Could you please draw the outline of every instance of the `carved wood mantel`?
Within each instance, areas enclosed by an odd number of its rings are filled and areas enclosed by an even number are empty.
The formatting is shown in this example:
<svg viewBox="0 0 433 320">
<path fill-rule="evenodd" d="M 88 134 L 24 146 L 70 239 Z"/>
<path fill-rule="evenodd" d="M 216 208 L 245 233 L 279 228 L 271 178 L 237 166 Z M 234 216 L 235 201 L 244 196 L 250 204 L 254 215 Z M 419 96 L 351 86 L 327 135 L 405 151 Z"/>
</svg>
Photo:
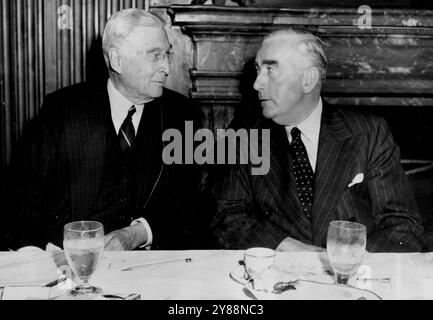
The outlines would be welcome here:
<svg viewBox="0 0 433 320">
<path fill-rule="evenodd" d="M 433 106 L 433 10 L 385 9 L 372 9 L 372 29 L 362 29 L 358 27 L 358 20 L 361 15 L 354 9 L 337 8 L 331 9 L 317 8 L 305 9 L 193 6 L 171 6 L 169 10 L 174 26 L 180 26 L 183 31 L 192 38 L 194 45 L 194 56 L 193 67 L 190 73 L 193 85 L 190 96 L 201 106 L 213 106 L 214 116 L 212 127 L 224 127 L 233 116 L 234 108 L 241 100 L 242 76 L 247 72 L 248 62 L 253 59 L 264 35 L 273 30 L 294 26 L 307 28 L 327 42 L 329 61 L 327 79 L 323 92 L 325 99 L 335 104 L 365 106 Z M 217 111 L 225 110 L 227 114 L 223 117 L 214 117 Z"/>
</svg>

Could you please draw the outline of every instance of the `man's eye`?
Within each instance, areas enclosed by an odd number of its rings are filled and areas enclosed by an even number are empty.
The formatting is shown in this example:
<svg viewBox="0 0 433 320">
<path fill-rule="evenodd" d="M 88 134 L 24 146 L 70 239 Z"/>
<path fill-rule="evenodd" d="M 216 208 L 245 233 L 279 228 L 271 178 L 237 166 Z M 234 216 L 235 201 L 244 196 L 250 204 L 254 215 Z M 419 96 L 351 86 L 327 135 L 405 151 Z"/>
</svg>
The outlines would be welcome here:
<svg viewBox="0 0 433 320">
<path fill-rule="evenodd" d="M 159 53 L 154 53 L 153 56 L 153 60 L 158 60 L 160 58 L 161 54 Z"/>
</svg>

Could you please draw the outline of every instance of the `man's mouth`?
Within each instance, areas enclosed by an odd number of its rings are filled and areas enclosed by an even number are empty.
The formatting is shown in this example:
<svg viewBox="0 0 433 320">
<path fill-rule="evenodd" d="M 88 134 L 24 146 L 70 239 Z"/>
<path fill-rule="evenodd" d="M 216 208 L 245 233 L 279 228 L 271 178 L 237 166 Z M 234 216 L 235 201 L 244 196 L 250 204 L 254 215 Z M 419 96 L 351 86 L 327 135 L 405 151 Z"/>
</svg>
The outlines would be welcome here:
<svg viewBox="0 0 433 320">
<path fill-rule="evenodd" d="M 264 102 L 269 100 L 270 99 L 264 96 L 262 95 L 264 94 L 259 93 L 258 96 L 258 98 L 260 102 Z"/>
</svg>

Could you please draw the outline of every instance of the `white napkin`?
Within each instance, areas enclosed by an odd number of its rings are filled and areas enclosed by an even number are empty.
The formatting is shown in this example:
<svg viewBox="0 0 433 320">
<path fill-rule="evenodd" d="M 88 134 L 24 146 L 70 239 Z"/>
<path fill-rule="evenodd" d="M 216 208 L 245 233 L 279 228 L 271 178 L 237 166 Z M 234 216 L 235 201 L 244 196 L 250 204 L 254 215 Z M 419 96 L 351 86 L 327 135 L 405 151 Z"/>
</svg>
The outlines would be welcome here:
<svg viewBox="0 0 433 320">
<path fill-rule="evenodd" d="M 298 281 L 298 277 L 294 274 L 282 271 L 274 266 L 272 266 L 263 272 L 260 277 L 253 279 L 253 290 L 259 290 L 269 292 L 273 292 L 275 288 L 275 284 L 282 282 L 286 283 L 289 282 L 295 286 L 297 281 Z"/>
</svg>

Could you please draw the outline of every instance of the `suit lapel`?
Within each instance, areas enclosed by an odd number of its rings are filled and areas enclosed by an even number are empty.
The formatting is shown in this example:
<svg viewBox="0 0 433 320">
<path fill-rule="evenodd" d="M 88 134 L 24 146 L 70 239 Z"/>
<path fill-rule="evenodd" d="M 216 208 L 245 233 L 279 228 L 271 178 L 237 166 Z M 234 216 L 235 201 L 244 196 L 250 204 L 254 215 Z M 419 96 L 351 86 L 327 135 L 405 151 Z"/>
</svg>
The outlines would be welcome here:
<svg viewBox="0 0 433 320">
<path fill-rule="evenodd" d="M 137 175 L 139 175 L 138 179 L 134 179 L 136 184 L 134 189 L 137 190 L 136 195 L 137 203 L 139 207 L 143 207 L 146 203 L 151 195 L 153 189 L 155 189 L 163 166 L 161 158 L 162 150 L 162 127 L 163 121 L 161 121 L 163 113 L 162 110 L 162 99 L 158 98 L 145 105 L 135 141 L 132 150 L 132 155 L 133 167 Z"/>
<path fill-rule="evenodd" d="M 353 136 L 351 131 L 347 126 L 341 114 L 324 104 L 322 116 L 315 176 L 313 211 L 313 243 L 317 245 L 322 245 L 326 244 L 327 229 L 330 221 L 338 218 L 336 215 L 336 208 L 343 192 L 347 187 L 347 182 L 350 177 L 350 169 L 353 158 L 357 149 L 357 145 L 360 141 L 359 136 Z"/>
<path fill-rule="evenodd" d="M 73 219 L 80 219 L 86 216 L 90 211 L 96 198 L 105 169 L 105 161 L 107 152 L 110 148 L 110 136 L 115 135 L 114 127 L 112 123 L 108 95 L 107 91 L 102 89 L 94 93 L 88 98 L 88 103 L 71 108 L 71 124 L 65 128 L 65 132 L 67 153 L 68 160 L 73 176 L 71 176 L 71 213 Z"/>
<path fill-rule="evenodd" d="M 270 169 L 268 174 L 264 176 L 266 183 L 275 199 L 275 202 L 282 215 L 290 220 L 291 227 L 295 227 L 298 236 L 305 242 L 311 241 L 311 223 L 303 213 L 298 197 L 294 178 L 291 167 L 291 160 L 288 148 L 289 144 L 284 126 L 280 126 L 271 124 Z"/>
</svg>

